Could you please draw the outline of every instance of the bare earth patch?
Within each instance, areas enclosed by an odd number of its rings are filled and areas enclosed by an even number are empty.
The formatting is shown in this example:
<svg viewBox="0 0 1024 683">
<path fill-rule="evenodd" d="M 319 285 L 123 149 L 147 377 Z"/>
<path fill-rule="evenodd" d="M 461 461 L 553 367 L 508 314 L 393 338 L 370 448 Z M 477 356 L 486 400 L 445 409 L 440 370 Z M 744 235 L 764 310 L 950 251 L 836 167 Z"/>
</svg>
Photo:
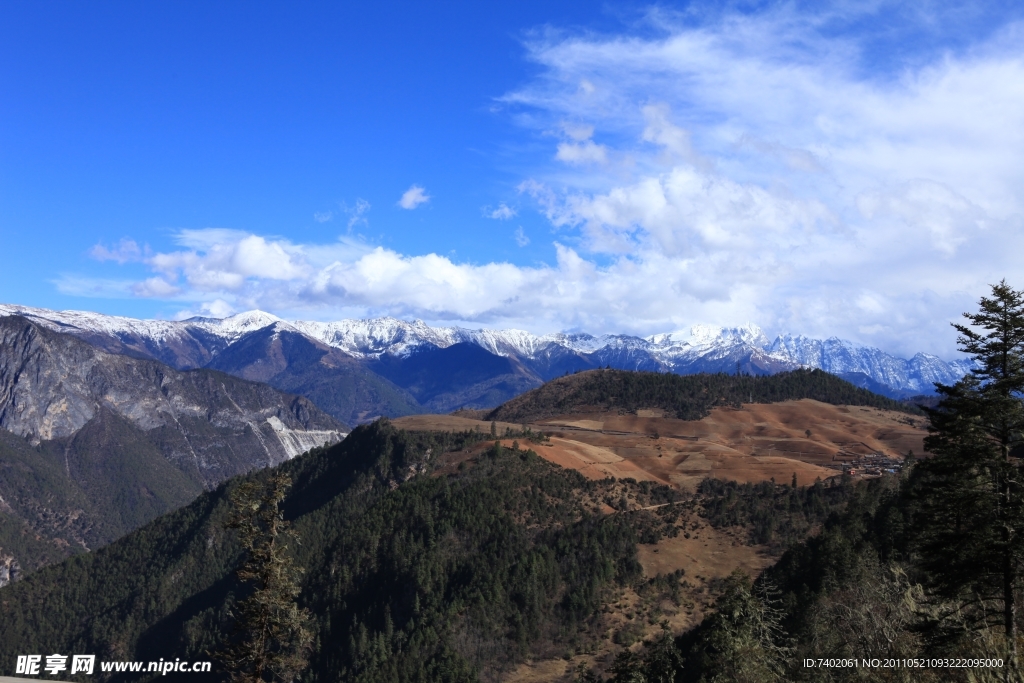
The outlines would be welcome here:
<svg viewBox="0 0 1024 683">
<path fill-rule="evenodd" d="M 428 414 L 395 418 L 390 421 L 398 428 L 414 431 L 480 431 L 489 434 L 492 422 L 452 415 Z M 496 422 L 495 426 L 499 436 L 505 433 L 506 428 L 516 431 L 522 430 L 522 425 L 503 422 Z"/>
<path fill-rule="evenodd" d="M 575 442 L 605 449 L 621 457 L 625 463 L 602 469 L 583 459 L 577 469 L 591 477 L 600 471 L 626 471 L 626 462 L 645 472 L 651 480 L 666 482 L 689 491 L 705 476 L 751 483 L 772 479 L 788 483 L 795 473 L 800 485 L 839 474 L 836 465 L 875 453 L 899 459 L 909 452 L 923 453 L 924 418 L 867 407 L 834 406 L 809 399 L 772 404 L 745 404 L 740 408 L 715 408 L 709 417 L 694 422 L 655 416 L 655 411 L 639 410 L 637 415 L 602 413 L 556 417 L 531 425 L 564 442 Z M 570 467 L 554 450 L 550 456 L 539 449 L 540 455 Z"/>
<path fill-rule="evenodd" d="M 633 478 L 691 491 L 705 477 L 746 482 L 775 481 L 789 484 L 794 474 L 802 486 L 839 474 L 838 465 L 875 453 L 899 460 L 910 451 L 922 455 L 926 418 L 867 407 L 837 406 L 809 400 L 769 404 L 746 404 L 739 408 L 717 408 L 705 419 L 690 422 L 666 417 L 661 410 L 638 410 L 636 415 L 604 412 L 558 416 L 527 425 L 549 437 L 542 443 L 519 443 L 559 466 L 574 469 L 591 480 Z M 656 636 L 665 624 L 676 635 L 698 623 L 714 601 L 714 584 L 737 569 L 753 577 L 776 560 L 761 547 L 749 545 L 747 528 L 714 529 L 692 511 L 678 521 L 679 535 L 637 548 L 645 578 L 677 576 L 653 591 L 646 587 L 619 589 L 606 605 L 591 634 L 600 644 L 591 654 L 524 662 L 502 679 L 511 683 L 571 680 L 578 664 L 605 670 L 623 648 L 637 649 L 641 640 Z M 404 429 L 490 432 L 492 423 L 471 417 L 467 415 L 422 415 L 394 419 L 395 424 Z M 448 456 L 443 471 L 470 464 L 490 443 L 485 442 Z M 503 436 L 506 428 L 519 431 L 524 425 L 496 423 L 497 435 Z M 616 514 L 607 504 L 599 504 L 605 514 Z M 671 596 L 663 586 L 677 586 Z M 501 438 L 502 445 L 509 447 L 513 440 Z"/>
</svg>

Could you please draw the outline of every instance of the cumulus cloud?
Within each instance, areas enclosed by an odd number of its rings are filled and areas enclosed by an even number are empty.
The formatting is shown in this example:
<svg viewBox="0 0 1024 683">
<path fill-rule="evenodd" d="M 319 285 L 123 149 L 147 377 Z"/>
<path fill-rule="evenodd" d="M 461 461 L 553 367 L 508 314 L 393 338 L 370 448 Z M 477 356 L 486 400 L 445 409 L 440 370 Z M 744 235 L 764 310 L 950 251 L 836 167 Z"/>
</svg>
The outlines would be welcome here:
<svg viewBox="0 0 1024 683">
<path fill-rule="evenodd" d="M 153 277 L 134 284 L 131 289 L 135 296 L 147 298 L 171 298 L 181 293 L 182 289 L 168 282 L 164 278 L 158 277 Z"/>
<path fill-rule="evenodd" d="M 1024 60 L 1020 26 L 1011 25 L 966 49 L 913 55 L 909 62 L 879 67 L 860 58 L 875 37 L 835 30 L 838 13 L 809 15 L 787 6 L 758 14 L 719 15 L 701 25 L 652 12 L 653 31 L 645 36 L 541 33 L 528 45 L 531 59 L 542 67 L 541 76 L 502 98 L 504 105 L 530 113 L 517 119 L 544 131 L 561 126 L 564 140 L 556 145 L 556 158 L 577 170 L 539 168 L 520 188 L 558 229 L 576 237 L 582 254 L 611 255 L 637 264 L 664 258 L 676 268 L 685 264 L 692 276 L 673 285 L 697 299 L 722 301 L 717 320 L 746 309 L 769 330 L 841 336 L 903 352 L 923 349 L 950 355 L 955 339 L 947 325 L 1002 276 L 1024 287 L 1024 267 L 1012 255 L 1022 243 L 1020 186 L 1024 178 Z M 600 152 L 582 149 L 596 128 L 605 146 Z M 589 122 L 575 137 L 566 132 L 565 120 Z M 1014 244 L 1011 252 L 1000 251 L 998 243 Z M 693 308 L 683 318 L 701 319 Z"/>
<path fill-rule="evenodd" d="M 560 127 L 562 136 L 567 139 L 557 144 L 555 159 L 576 166 L 581 166 L 593 164 L 606 164 L 608 160 L 608 149 L 603 145 L 595 143 L 592 139 L 595 129 L 592 125 L 562 122 Z"/>
<path fill-rule="evenodd" d="M 328 222 L 333 219 L 334 215 L 332 211 L 325 211 L 323 212 L 315 212 L 313 215 L 314 220 L 320 223 Z"/>
<path fill-rule="evenodd" d="M 557 160 L 575 165 L 592 164 L 602 164 L 607 162 L 607 148 L 590 140 L 580 142 L 563 142 L 558 144 L 555 156 Z"/>
<path fill-rule="evenodd" d="M 418 185 L 414 184 L 402 195 L 398 203 L 401 208 L 409 210 L 413 210 L 422 204 L 429 202 L 431 198 L 426 192 L 424 188 Z"/>
<path fill-rule="evenodd" d="M 437 320 L 477 321 L 505 325 L 514 324 L 547 330 L 578 326 L 602 331 L 628 318 L 625 331 L 641 332 L 651 326 L 670 327 L 680 306 L 701 308 L 702 303 L 721 301 L 724 290 L 697 283 L 714 277 L 715 264 L 700 264 L 671 259 L 653 252 L 643 259 L 622 257 L 600 266 L 582 255 L 574 248 L 555 242 L 555 264 L 526 267 L 501 262 L 480 264 L 460 263 L 438 254 L 410 255 L 352 240 L 331 244 L 304 244 L 233 231 L 189 231 L 178 236 L 178 242 L 203 246 L 153 254 L 146 264 L 159 274 L 135 284 L 134 295 L 201 301 L 221 300 L 237 311 L 250 306 L 272 310 L 344 310 L 363 315 L 385 313 Z M 284 263 L 273 268 L 268 261 L 272 258 Z M 253 276 L 253 271 L 265 267 L 262 276 Z M 666 288 L 675 294 L 659 296 Z"/>
<path fill-rule="evenodd" d="M 645 32 L 611 35 L 543 32 L 526 45 L 539 74 L 500 101 L 547 148 L 519 186 L 523 202 L 545 216 L 555 233 L 551 263 L 460 262 L 438 254 L 408 254 L 352 239 L 318 245 L 235 231 L 182 231 L 176 250 L 133 257 L 130 246 L 95 252 L 96 258 L 139 260 L 152 270 L 136 294 L 228 303 L 233 309 L 320 310 L 320 317 L 387 314 L 547 331 L 566 328 L 644 334 L 680 329 L 698 322 L 727 325 L 754 320 L 770 331 L 846 338 L 905 354 L 923 350 L 951 357 L 956 340 L 948 325 L 1001 278 L 1024 288 L 1024 197 L 1024 47 L 1017 25 L 962 49 L 915 54 L 912 60 L 878 68 L 863 58 L 869 36 L 831 30 L 840 12 L 826 18 L 798 14 L 787 5 L 760 14 L 720 15 L 700 24 L 654 13 Z M 398 204 L 410 210 L 430 200 L 423 187 L 412 185 Z M 503 204 L 484 215 L 510 220 L 517 212 Z M 513 235 L 520 247 L 530 243 L 521 226 Z"/>
<path fill-rule="evenodd" d="M 191 230 L 180 233 L 179 241 L 190 248 L 185 250 L 154 254 L 145 261 L 168 282 L 182 277 L 190 288 L 201 291 L 239 290 L 248 278 L 289 281 L 303 277 L 308 271 L 301 249 L 282 239 L 274 239 L 233 231 L 212 231 L 211 239 L 205 239 L 205 231 Z"/>
</svg>

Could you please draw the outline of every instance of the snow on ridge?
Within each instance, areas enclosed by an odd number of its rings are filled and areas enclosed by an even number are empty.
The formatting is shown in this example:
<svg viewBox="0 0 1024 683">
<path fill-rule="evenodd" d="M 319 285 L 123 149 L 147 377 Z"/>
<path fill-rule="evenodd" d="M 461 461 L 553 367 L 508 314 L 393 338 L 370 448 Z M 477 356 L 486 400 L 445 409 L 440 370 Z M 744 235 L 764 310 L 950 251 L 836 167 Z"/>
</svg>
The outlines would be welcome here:
<svg viewBox="0 0 1024 683">
<path fill-rule="evenodd" d="M 749 322 L 744 325 L 730 328 L 700 324 L 695 325 L 691 327 L 688 341 L 691 346 L 704 346 L 719 345 L 723 342 L 742 343 L 762 348 L 769 342 L 760 327 Z"/>
<path fill-rule="evenodd" d="M 764 350 L 771 344 L 759 326 L 749 322 L 737 327 L 724 327 L 715 325 L 695 324 L 689 330 L 655 334 L 644 339 L 653 346 L 668 350 L 698 349 L 707 347 L 737 344 L 744 344 Z"/>
<path fill-rule="evenodd" d="M 402 356 L 407 356 L 421 346 L 427 344 L 440 348 L 446 348 L 458 343 L 474 343 L 497 355 L 506 356 L 513 355 L 531 357 L 550 340 L 522 330 L 511 329 L 503 330 L 482 329 L 473 330 L 457 327 L 430 327 L 420 320 L 410 322 L 388 317 L 369 319 L 348 319 L 330 322 L 296 321 L 291 323 L 296 329 L 329 345 L 357 357 L 374 357 L 386 353 Z"/>
<path fill-rule="evenodd" d="M 326 344 L 356 357 L 373 357 L 388 352 L 406 356 L 425 342 L 443 348 L 458 342 L 457 328 L 432 328 L 418 320 L 411 323 L 393 318 L 386 317 L 365 320 L 349 319 L 329 322 L 295 321 L 291 323 L 294 328 Z"/>
<path fill-rule="evenodd" d="M 278 323 L 287 323 L 281 318 L 259 310 L 252 310 L 211 322 L 191 323 L 183 320 L 187 324 L 208 327 L 215 329 L 223 334 L 240 336 L 253 331 Z"/>
<path fill-rule="evenodd" d="M 119 316 L 111 316 L 92 312 L 71 310 L 59 311 L 14 305 L 0 304 L 0 316 L 21 315 L 56 331 L 67 331 L 67 326 L 86 331 L 105 333 L 117 337 L 128 334 L 139 334 L 157 341 L 163 341 L 181 332 L 181 324 L 173 321 L 145 320 Z"/>
<path fill-rule="evenodd" d="M 256 309 L 221 319 L 193 319 L 182 321 L 145 320 L 81 311 L 56 311 L 0 303 L 0 316 L 23 315 L 58 332 L 88 331 L 105 334 L 121 339 L 134 335 L 161 344 L 200 330 L 230 344 L 248 333 L 268 327 L 299 332 L 357 358 L 374 358 L 386 353 L 405 357 L 426 345 L 443 348 L 459 343 L 474 343 L 497 355 L 533 359 L 552 346 L 587 355 L 605 351 L 646 356 L 667 370 L 718 357 L 739 346 L 778 362 L 779 366 L 818 368 L 837 374 L 862 373 L 894 389 L 921 393 L 931 391 L 934 382 L 952 384 L 972 368 L 972 360 L 964 358 L 948 362 L 922 352 L 909 359 L 902 359 L 877 349 L 834 337 L 823 340 L 786 333 L 769 340 L 758 326 L 750 323 L 732 328 L 696 324 L 688 330 L 657 334 L 644 338 L 628 335 L 592 335 L 578 332 L 538 335 L 522 330 L 468 329 L 457 327 L 431 327 L 419 319 L 411 322 L 389 317 L 339 320 L 330 322 L 288 321 Z"/>
<path fill-rule="evenodd" d="M 470 341 L 497 355 L 504 356 L 516 355 L 531 358 L 544 346 L 545 337 L 540 337 L 524 330 L 512 329 L 501 330 L 481 329 L 476 331 L 463 330 L 466 334 L 466 341 Z"/>
</svg>

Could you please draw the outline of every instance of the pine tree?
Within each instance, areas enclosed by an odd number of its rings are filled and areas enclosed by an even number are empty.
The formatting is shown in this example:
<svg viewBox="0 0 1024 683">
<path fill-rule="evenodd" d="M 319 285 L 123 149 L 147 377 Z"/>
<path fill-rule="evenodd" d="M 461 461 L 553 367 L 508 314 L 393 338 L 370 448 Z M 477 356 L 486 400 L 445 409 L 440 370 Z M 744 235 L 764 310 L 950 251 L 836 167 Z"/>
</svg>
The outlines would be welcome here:
<svg viewBox="0 0 1024 683">
<path fill-rule="evenodd" d="M 788 638 L 781 625 L 783 615 L 774 587 L 766 582 L 751 586 L 747 577 L 737 570 L 726 581 L 723 593 L 716 602 L 715 613 L 704 622 L 697 647 L 702 683 L 772 683 L 785 680 L 785 664 L 789 656 L 789 650 L 784 644 Z"/>
<path fill-rule="evenodd" d="M 254 591 L 233 610 L 236 622 L 232 639 L 219 656 L 231 673 L 231 681 L 238 683 L 255 683 L 269 680 L 292 681 L 297 673 L 305 666 L 311 635 L 306 626 L 309 614 L 297 606 L 295 600 L 299 593 L 298 574 L 288 554 L 287 539 L 296 540 L 282 515 L 279 506 L 292 482 L 286 474 L 273 475 L 265 487 L 255 480 L 244 481 L 231 495 L 233 512 L 225 526 L 237 530 L 241 542 L 247 553 L 247 558 L 236 574 L 239 579 L 253 587 Z"/>
<path fill-rule="evenodd" d="M 969 325 L 957 324 L 959 349 L 972 356 L 977 368 L 954 386 L 935 385 L 942 399 L 936 409 L 929 411 L 931 433 L 924 445 L 935 457 L 921 462 L 914 470 L 921 507 L 918 516 L 920 533 L 919 546 L 925 570 L 930 572 L 932 585 L 943 597 L 956 599 L 976 617 L 975 626 L 982 629 L 992 622 L 1003 627 L 1011 670 L 1017 667 L 1017 593 L 1024 555 L 1024 489 L 1020 481 L 1020 461 L 1016 454 L 1024 426 L 1024 294 L 1002 282 L 992 287 L 992 298 L 982 297 L 978 313 L 964 313 Z"/>
</svg>

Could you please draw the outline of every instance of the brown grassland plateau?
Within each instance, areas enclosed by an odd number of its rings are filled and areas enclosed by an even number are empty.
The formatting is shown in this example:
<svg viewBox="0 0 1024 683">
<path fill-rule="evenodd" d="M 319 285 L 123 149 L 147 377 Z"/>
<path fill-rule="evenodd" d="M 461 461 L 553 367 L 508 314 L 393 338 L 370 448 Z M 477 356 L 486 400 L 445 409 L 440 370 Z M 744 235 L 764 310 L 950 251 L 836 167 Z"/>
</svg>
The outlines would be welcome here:
<svg viewBox="0 0 1024 683">
<path fill-rule="evenodd" d="M 801 486 L 841 475 L 843 465 L 875 454 L 897 461 L 910 452 L 922 454 L 926 421 L 924 417 L 870 407 L 835 405 L 806 399 L 771 403 L 756 403 L 714 407 L 706 418 L 692 421 L 666 417 L 661 409 L 638 409 L 630 413 L 614 409 L 585 411 L 542 418 L 525 424 L 494 422 L 485 421 L 486 411 L 463 411 L 449 415 L 415 415 L 392 420 L 397 427 L 410 430 L 467 431 L 493 432 L 504 447 L 512 447 L 513 439 L 503 437 L 507 431 L 531 431 L 539 437 L 522 445 L 554 464 L 575 470 L 592 480 L 625 479 L 668 485 L 684 494 L 693 493 L 701 481 L 708 478 L 754 483 L 772 480 L 789 485 L 794 475 Z M 642 640 L 653 637 L 666 627 L 676 634 L 696 625 L 710 609 L 723 579 L 738 570 L 752 577 L 777 560 L 777 555 L 752 542 L 744 527 L 712 527 L 695 505 L 676 520 L 679 533 L 639 547 L 639 558 L 646 577 L 675 577 L 671 591 L 624 587 L 605 605 L 603 619 L 605 646 L 590 654 L 523 662 L 503 680 L 524 683 L 536 681 L 569 680 L 578 666 L 605 668 L 623 648 L 637 649 Z M 469 465 L 494 442 L 481 442 L 461 452 L 445 454 L 446 463 L 436 473 Z M 592 507 L 608 515 L 621 512 L 597 499 Z M 631 501 L 627 509 L 642 509 L 644 505 Z"/>
</svg>

